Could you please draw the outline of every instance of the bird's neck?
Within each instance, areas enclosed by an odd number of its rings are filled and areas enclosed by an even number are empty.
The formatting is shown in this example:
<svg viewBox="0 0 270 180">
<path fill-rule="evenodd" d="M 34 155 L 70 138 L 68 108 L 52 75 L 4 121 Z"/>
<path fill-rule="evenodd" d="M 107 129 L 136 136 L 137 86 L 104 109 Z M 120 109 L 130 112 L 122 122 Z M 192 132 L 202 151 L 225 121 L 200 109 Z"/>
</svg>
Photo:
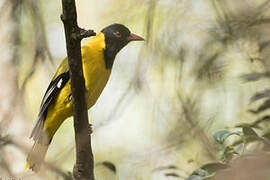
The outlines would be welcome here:
<svg viewBox="0 0 270 180">
<path fill-rule="evenodd" d="M 119 52 L 117 51 L 116 51 L 114 47 L 109 44 L 106 43 L 106 48 L 104 50 L 104 57 L 107 70 L 108 69 L 112 69 L 112 65 L 113 66 L 116 55 Z"/>
<path fill-rule="evenodd" d="M 105 46 L 106 46 L 104 50 L 104 56 L 107 70 L 108 69 L 112 69 L 112 67 L 114 63 L 115 58 L 117 54 L 124 46 L 121 45 L 123 44 L 117 43 L 111 38 L 109 38 L 105 36 Z"/>
<path fill-rule="evenodd" d="M 97 34 L 97 35 L 90 39 L 89 43 L 86 45 L 90 48 L 94 48 L 93 47 L 97 50 L 102 50 L 103 52 L 106 68 L 107 69 L 112 69 L 112 68 L 116 55 L 120 50 L 119 48 L 114 45 L 115 44 L 109 41 L 109 40 L 105 38 L 105 35 L 101 32 Z"/>
</svg>

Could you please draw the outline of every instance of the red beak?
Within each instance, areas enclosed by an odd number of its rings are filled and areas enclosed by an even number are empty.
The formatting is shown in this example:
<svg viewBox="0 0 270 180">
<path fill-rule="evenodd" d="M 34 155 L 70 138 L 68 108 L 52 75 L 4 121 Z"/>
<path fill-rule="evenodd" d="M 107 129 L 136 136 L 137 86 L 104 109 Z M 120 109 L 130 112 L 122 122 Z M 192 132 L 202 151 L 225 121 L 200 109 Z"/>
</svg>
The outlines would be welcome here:
<svg viewBox="0 0 270 180">
<path fill-rule="evenodd" d="M 135 34 L 131 33 L 130 36 L 128 36 L 127 40 L 128 42 L 133 41 L 143 41 L 145 40 L 141 37 Z"/>
</svg>

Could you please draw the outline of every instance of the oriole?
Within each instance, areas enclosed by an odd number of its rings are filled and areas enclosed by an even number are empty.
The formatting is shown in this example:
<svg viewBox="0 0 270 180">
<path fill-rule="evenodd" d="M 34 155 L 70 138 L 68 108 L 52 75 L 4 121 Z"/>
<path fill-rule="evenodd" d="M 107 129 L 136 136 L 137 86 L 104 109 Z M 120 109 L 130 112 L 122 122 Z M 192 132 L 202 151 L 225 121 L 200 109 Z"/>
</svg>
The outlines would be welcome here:
<svg viewBox="0 0 270 180">
<path fill-rule="evenodd" d="M 41 164 L 44 160 L 46 153 L 54 135 L 64 120 L 73 115 L 69 71 L 67 58 L 64 58 L 48 87 L 41 103 L 40 110 L 36 123 L 32 131 L 30 138 L 33 138 L 34 144 L 27 158 L 25 167 L 35 171 L 39 170 Z M 81 48 L 82 56 L 83 71 L 85 79 L 86 94 L 88 109 L 94 105 L 102 92 L 110 76 L 114 61 L 117 53 L 131 41 L 140 41 L 144 40 L 143 38 L 130 32 L 128 28 L 121 24 L 112 24 L 104 29 L 95 36 L 91 38 L 87 44 Z"/>
</svg>

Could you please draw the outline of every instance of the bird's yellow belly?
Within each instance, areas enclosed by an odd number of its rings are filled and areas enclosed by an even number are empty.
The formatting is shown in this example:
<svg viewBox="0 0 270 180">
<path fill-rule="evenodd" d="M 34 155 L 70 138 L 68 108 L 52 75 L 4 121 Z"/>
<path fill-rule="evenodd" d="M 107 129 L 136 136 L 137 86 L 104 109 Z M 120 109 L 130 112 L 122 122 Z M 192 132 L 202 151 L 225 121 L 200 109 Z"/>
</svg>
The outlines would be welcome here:
<svg viewBox="0 0 270 180">
<path fill-rule="evenodd" d="M 110 75 L 110 71 L 109 71 L 104 68 L 100 69 L 98 68 L 95 70 L 91 71 L 89 75 L 84 77 L 95 77 L 93 78 L 86 78 L 86 88 L 87 92 L 86 95 L 88 107 L 88 109 L 94 105 L 98 99 L 99 97 L 106 85 Z"/>
<path fill-rule="evenodd" d="M 71 93 L 70 85 L 70 81 L 69 80 L 63 89 L 62 89 L 54 102 L 48 109 L 47 117 L 45 121 L 44 127 L 44 131 L 45 131 L 49 139 L 51 139 L 59 127 L 63 122 L 64 120 L 73 115 L 73 108 L 72 101 L 70 97 Z M 98 98 L 102 92 L 109 78 L 110 74 L 111 71 L 105 68 L 97 63 L 93 63 L 89 64 L 88 65 L 92 68 L 87 68 L 87 70 L 84 66 L 84 73 L 86 89 L 87 93 L 86 94 L 88 109 L 92 107 L 96 102 Z"/>
</svg>

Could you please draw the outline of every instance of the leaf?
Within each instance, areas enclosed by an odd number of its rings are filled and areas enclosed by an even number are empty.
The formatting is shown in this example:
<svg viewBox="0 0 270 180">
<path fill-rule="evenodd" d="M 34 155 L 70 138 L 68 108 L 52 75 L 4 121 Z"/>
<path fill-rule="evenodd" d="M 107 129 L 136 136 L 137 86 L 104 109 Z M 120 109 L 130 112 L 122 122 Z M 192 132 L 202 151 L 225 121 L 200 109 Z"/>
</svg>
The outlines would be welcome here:
<svg viewBox="0 0 270 180">
<path fill-rule="evenodd" d="M 230 161 L 235 155 L 239 155 L 238 154 L 235 150 L 233 146 L 227 146 L 224 150 L 220 158 L 224 161 Z"/>
<path fill-rule="evenodd" d="M 206 170 L 209 174 L 210 172 L 210 174 L 223 169 L 229 168 L 230 166 L 226 164 L 218 162 L 213 162 L 215 163 L 208 163 L 202 166 L 201 169 Z"/>
<path fill-rule="evenodd" d="M 214 164 L 219 164 L 217 163 L 211 163 L 207 164 L 206 164 L 192 172 L 192 174 L 188 177 L 184 179 L 187 180 L 209 180 L 213 178 L 211 177 L 213 177 L 215 173 L 211 173 L 211 175 L 206 169 L 202 169 L 202 167 L 212 169 L 213 171 L 213 167 L 209 167 L 211 166 L 210 164 L 212 164 L 214 167 Z M 220 164 L 222 164 L 221 162 Z"/>
<path fill-rule="evenodd" d="M 246 81 L 256 81 L 262 78 L 269 77 L 270 77 L 270 72 L 266 72 L 262 73 L 255 73 L 245 74 L 239 77 L 245 80 Z"/>
<path fill-rule="evenodd" d="M 263 91 L 257 93 L 253 96 L 252 97 L 250 100 L 251 103 L 258 100 L 263 98 L 268 97 L 270 98 L 270 89 L 267 89 Z"/>
<path fill-rule="evenodd" d="M 243 128 L 242 127 L 243 133 L 245 140 L 247 143 L 255 141 L 262 141 L 263 139 L 259 137 L 255 131 L 250 127 L 244 127 Z"/>
<path fill-rule="evenodd" d="M 268 121 L 270 120 L 270 116 L 268 115 L 265 116 L 255 121 L 251 124 L 251 127 L 258 128 L 259 126 L 258 125 L 263 122 Z"/>
<path fill-rule="evenodd" d="M 209 180 L 213 178 L 214 174 L 215 173 L 211 174 L 207 174 L 209 173 L 205 174 L 198 175 L 191 173 L 193 174 L 183 180 Z M 195 170 L 197 171 L 200 169 Z"/>
<path fill-rule="evenodd" d="M 200 168 L 199 168 L 194 171 L 192 173 L 189 177 L 185 178 L 185 180 L 203 180 L 205 176 L 206 177 L 209 176 L 209 173 L 206 171 Z"/>
<path fill-rule="evenodd" d="M 213 136 L 216 141 L 221 144 L 223 144 L 226 139 L 230 136 L 232 135 L 236 135 L 240 136 L 239 132 L 233 132 L 226 130 L 221 130 L 214 132 Z"/>
<path fill-rule="evenodd" d="M 116 168 L 114 164 L 108 161 L 105 161 L 101 163 L 101 164 L 109 169 L 115 173 L 116 173 Z"/>
<path fill-rule="evenodd" d="M 167 169 L 179 169 L 175 166 L 173 165 L 171 165 L 167 167 L 169 168 Z"/>
<path fill-rule="evenodd" d="M 270 132 L 268 132 L 266 133 L 261 137 L 263 137 L 270 140 Z"/>
<path fill-rule="evenodd" d="M 174 173 L 166 173 L 165 176 L 170 177 L 180 177 L 178 174 Z"/>
<path fill-rule="evenodd" d="M 192 175 L 188 177 L 183 180 L 203 180 L 203 177 L 196 175 Z"/>
<path fill-rule="evenodd" d="M 235 127 L 237 128 L 250 127 L 253 125 L 249 123 L 239 123 L 241 124 L 237 124 Z"/>
<path fill-rule="evenodd" d="M 245 126 L 242 128 L 244 136 L 249 137 L 247 136 L 252 137 L 259 137 L 255 131 L 250 127 L 246 126 Z"/>
<path fill-rule="evenodd" d="M 206 170 L 199 168 L 197 169 L 194 171 L 193 171 L 191 175 L 197 175 L 203 177 L 210 175 L 209 174 Z"/>
<path fill-rule="evenodd" d="M 265 100 L 263 104 L 259 106 L 260 107 L 256 110 L 250 110 L 248 111 L 254 114 L 260 113 L 264 111 L 269 108 L 270 108 L 270 99 L 266 99 L 268 100 Z"/>
<path fill-rule="evenodd" d="M 264 134 L 261 138 L 263 141 L 265 145 L 269 146 L 270 144 L 270 132 L 268 132 Z"/>
<path fill-rule="evenodd" d="M 270 132 L 265 133 L 261 138 L 264 140 L 264 145 L 263 150 L 266 151 L 270 151 Z"/>
<path fill-rule="evenodd" d="M 192 175 L 188 177 L 183 180 L 203 180 L 203 177 L 196 175 Z"/>
<path fill-rule="evenodd" d="M 241 123 L 236 125 L 235 128 L 239 128 L 248 127 L 260 129 L 259 125 L 258 127 L 258 122 L 257 124 L 255 120 L 254 122 L 250 123 Z"/>
<path fill-rule="evenodd" d="M 235 147 L 243 143 L 244 142 L 243 138 L 239 139 L 238 139 L 235 141 L 229 146 L 234 147 Z"/>
<path fill-rule="evenodd" d="M 153 171 L 160 171 L 170 169 L 178 169 L 178 167 L 174 165 L 170 165 L 168 166 L 164 166 L 153 169 Z"/>
</svg>

